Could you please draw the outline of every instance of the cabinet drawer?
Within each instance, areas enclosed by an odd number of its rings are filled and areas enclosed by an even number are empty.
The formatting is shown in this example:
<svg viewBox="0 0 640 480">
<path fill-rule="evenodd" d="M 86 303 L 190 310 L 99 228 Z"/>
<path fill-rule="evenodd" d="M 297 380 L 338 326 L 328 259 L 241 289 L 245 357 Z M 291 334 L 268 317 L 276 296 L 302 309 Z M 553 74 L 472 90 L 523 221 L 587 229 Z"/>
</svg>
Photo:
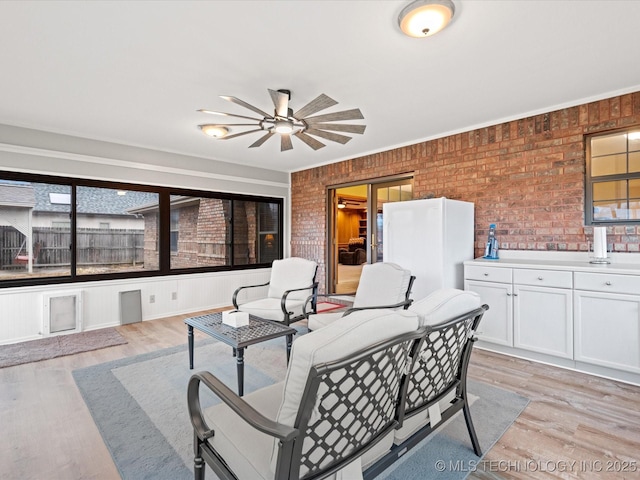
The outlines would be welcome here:
<svg viewBox="0 0 640 480">
<path fill-rule="evenodd" d="M 510 268 L 488 267 L 476 265 L 467 265 L 465 268 L 465 278 L 472 280 L 489 281 L 503 283 L 512 283 L 512 269 Z"/>
<path fill-rule="evenodd" d="M 572 272 L 568 271 L 545 270 L 525 269 L 514 269 L 513 274 L 513 283 L 517 284 L 537 286 L 555 287 L 560 288 L 572 288 L 573 285 Z"/>
<path fill-rule="evenodd" d="M 604 292 L 630 294 L 640 295 L 640 276 L 628 275 L 606 274 L 593 273 L 575 272 L 574 280 L 575 282 L 574 288 L 577 290 L 584 290 Z"/>
</svg>

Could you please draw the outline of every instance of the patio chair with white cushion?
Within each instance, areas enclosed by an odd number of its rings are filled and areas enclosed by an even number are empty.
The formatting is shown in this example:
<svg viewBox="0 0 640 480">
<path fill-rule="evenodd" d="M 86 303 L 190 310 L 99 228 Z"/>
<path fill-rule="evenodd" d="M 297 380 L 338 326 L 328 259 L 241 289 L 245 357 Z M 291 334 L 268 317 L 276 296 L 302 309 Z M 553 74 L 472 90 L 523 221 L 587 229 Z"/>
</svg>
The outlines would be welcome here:
<svg viewBox="0 0 640 480">
<path fill-rule="evenodd" d="M 291 257 L 273 261 L 271 272 L 270 281 L 264 284 L 244 286 L 239 287 L 233 294 L 232 302 L 236 310 L 242 311 L 264 319 L 282 322 L 287 325 L 304 318 L 303 307 L 310 297 L 311 309 L 315 311 L 315 298 L 318 284 L 315 280 L 317 268 L 317 262 L 297 257 Z M 269 286 L 266 297 L 240 304 L 238 299 L 240 292 L 246 289 Z"/>
<path fill-rule="evenodd" d="M 307 305 L 305 305 L 305 315 L 308 319 L 308 330 L 317 330 L 357 310 L 366 309 L 377 309 L 384 308 L 393 309 L 408 308 L 412 301 L 409 298 L 414 278 L 409 270 L 404 269 L 395 263 L 384 262 L 364 265 L 353 303 L 348 310 L 341 312 L 315 314 L 306 311 Z M 307 304 L 312 306 L 312 300 L 317 300 L 318 296 L 314 299 L 309 297 Z M 327 296 L 331 302 L 335 302 L 335 295 Z"/>
</svg>

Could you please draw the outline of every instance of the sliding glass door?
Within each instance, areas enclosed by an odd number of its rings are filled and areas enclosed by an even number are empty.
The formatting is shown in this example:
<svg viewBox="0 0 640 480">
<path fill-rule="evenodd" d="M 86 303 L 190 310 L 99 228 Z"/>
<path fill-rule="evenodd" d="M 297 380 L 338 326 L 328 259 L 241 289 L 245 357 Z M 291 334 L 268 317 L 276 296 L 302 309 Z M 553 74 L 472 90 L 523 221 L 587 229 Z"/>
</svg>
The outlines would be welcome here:
<svg viewBox="0 0 640 480">
<path fill-rule="evenodd" d="M 326 292 L 331 293 L 351 293 L 357 290 L 362 264 L 382 261 L 383 217 L 382 204 L 389 202 L 412 200 L 413 190 L 413 177 L 409 175 L 402 176 L 382 178 L 364 183 L 336 186 L 328 188 L 328 234 L 327 279 Z"/>
</svg>

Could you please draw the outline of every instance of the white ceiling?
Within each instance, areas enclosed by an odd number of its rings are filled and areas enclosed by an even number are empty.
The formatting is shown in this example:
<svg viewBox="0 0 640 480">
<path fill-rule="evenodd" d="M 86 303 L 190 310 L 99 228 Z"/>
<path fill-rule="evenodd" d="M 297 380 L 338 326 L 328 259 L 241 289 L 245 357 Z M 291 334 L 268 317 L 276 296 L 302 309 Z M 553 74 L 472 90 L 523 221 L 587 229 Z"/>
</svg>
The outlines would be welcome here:
<svg viewBox="0 0 640 480">
<path fill-rule="evenodd" d="M 639 90 L 640 1 L 514 0 L 454 0 L 456 11 L 453 23 L 444 31 L 428 39 L 413 39 L 400 34 L 396 16 L 409 1 L 290 0 L 238 1 L 136 1 L 38 2 L 4 0 L 0 2 L 0 123 L 80 136 L 283 171 L 293 171 L 367 154 L 550 110 Z M 207 138 L 196 128 L 199 123 L 214 123 L 219 118 L 196 112 L 199 107 L 251 116 L 253 112 L 220 99 L 218 95 L 233 95 L 269 112 L 273 107 L 266 88 L 291 90 L 294 111 L 323 92 L 340 103 L 320 114 L 360 107 L 365 119 L 367 130 L 344 145 L 326 141 L 327 147 L 314 151 L 294 137 L 294 149 L 282 153 L 275 137 L 258 148 L 246 148 L 262 134 L 257 133 L 223 141 Z"/>
</svg>

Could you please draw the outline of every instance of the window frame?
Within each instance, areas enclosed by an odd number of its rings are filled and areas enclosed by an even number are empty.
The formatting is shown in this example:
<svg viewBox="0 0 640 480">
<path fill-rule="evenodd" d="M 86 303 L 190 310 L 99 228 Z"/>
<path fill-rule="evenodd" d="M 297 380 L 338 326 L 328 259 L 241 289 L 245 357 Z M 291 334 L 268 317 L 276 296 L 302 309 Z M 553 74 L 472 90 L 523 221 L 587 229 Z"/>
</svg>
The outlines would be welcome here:
<svg viewBox="0 0 640 480">
<path fill-rule="evenodd" d="M 283 258 L 284 206 L 284 198 L 222 192 L 195 190 L 163 186 L 154 186 L 121 182 L 107 181 L 5 171 L 0 171 L 0 178 L 8 180 L 67 185 L 71 188 L 70 211 L 71 237 L 71 266 L 69 274 L 58 276 L 31 277 L 0 280 L 0 288 L 73 283 L 179 275 L 195 274 L 212 272 L 242 270 L 271 267 L 271 263 L 261 263 L 233 265 L 233 250 L 230 265 L 181 268 L 171 268 L 171 216 L 170 199 L 172 195 L 179 195 L 243 201 L 251 201 L 261 203 L 274 203 L 278 205 L 279 258 Z M 78 275 L 76 271 L 77 261 L 75 240 L 77 228 L 76 216 L 77 212 L 76 195 L 76 187 L 89 187 L 150 192 L 158 194 L 158 269 L 154 270 L 140 270 L 128 272 L 116 272 Z"/>
<path fill-rule="evenodd" d="M 638 180 L 640 177 L 640 172 L 629 172 L 597 176 L 591 176 L 592 163 L 591 148 L 592 139 L 600 137 L 609 136 L 617 134 L 627 134 L 627 145 L 625 153 L 627 156 L 627 169 L 628 171 L 629 157 L 628 134 L 632 132 L 638 132 L 639 125 L 585 135 L 585 200 L 584 209 L 586 226 L 632 225 L 636 225 L 640 224 L 640 219 L 614 219 L 598 220 L 593 218 L 594 207 L 593 190 L 594 184 L 605 182 Z M 629 201 L 629 193 L 627 188 L 627 195 L 626 200 Z"/>
</svg>

